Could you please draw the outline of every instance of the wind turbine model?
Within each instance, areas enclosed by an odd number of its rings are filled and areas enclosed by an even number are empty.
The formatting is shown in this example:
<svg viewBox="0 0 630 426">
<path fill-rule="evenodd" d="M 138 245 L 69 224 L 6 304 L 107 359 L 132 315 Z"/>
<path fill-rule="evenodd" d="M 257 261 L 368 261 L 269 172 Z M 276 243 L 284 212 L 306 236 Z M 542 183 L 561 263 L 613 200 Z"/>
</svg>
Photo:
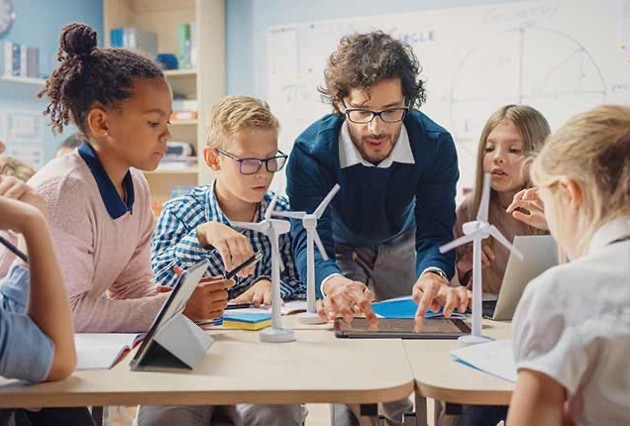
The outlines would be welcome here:
<svg viewBox="0 0 630 426">
<path fill-rule="evenodd" d="M 271 293 L 272 299 L 272 327 L 264 329 L 260 333 L 260 340 L 264 342 L 280 343 L 285 342 L 290 342 L 295 340 L 295 336 L 292 330 L 282 328 L 281 317 L 280 278 L 280 269 L 283 268 L 279 248 L 279 236 L 289 232 L 290 228 L 290 224 L 287 220 L 274 219 L 270 218 L 277 201 L 278 194 L 276 192 L 265 212 L 263 221 L 257 223 L 247 222 L 231 222 L 232 226 L 250 229 L 262 233 L 268 237 L 271 243 L 272 249 L 272 289 Z"/>
<path fill-rule="evenodd" d="M 320 324 L 326 322 L 317 316 L 316 307 L 315 276 L 314 243 L 316 244 L 324 260 L 328 260 L 327 254 L 316 229 L 318 220 L 322 215 L 329 203 L 339 190 L 340 186 L 336 184 L 322 201 L 313 213 L 286 211 L 281 212 L 277 211 L 272 213 L 274 216 L 301 219 L 307 234 L 307 312 L 298 315 L 299 321 L 305 324 Z"/>
<path fill-rule="evenodd" d="M 472 265 L 473 277 L 473 281 L 472 334 L 460 337 L 459 342 L 461 346 L 467 346 L 488 341 L 489 339 L 483 336 L 481 331 L 482 311 L 482 263 L 481 259 L 482 251 L 482 240 L 487 238 L 491 235 L 519 258 L 523 259 L 522 253 L 511 244 L 500 232 L 495 226 L 488 223 L 488 215 L 490 196 L 490 190 L 491 178 L 490 174 L 485 174 L 484 177 L 482 196 L 476 220 L 469 222 L 463 224 L 463 232 L 465 235 L 439 248 L 440 252 L 444 253 L 454 248 L 468 243 L 473 241 L 473 261 Z"/>
</svg>

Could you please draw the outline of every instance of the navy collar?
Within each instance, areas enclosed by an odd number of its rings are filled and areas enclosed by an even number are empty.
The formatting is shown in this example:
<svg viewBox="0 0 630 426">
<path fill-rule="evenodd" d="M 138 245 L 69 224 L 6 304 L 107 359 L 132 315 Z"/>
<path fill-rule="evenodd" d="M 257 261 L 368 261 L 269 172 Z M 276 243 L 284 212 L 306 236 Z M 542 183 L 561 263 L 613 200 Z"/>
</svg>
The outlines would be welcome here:
<svg viewBox="0 0 630 426">
<path fill-rule="evenodd" d="M 131 172 L 128 171 L 123 180 L 123 185 L 127 198 L 127 205 L 122 199 L 99 159 L 97 154 L 91 145 L 84 141 L 78 148 L 79 155 L 83 159 L 90 170 L 97 184 L 103 202 L 109 214 L 112 219 L 118 219 L 128 212 L 132 213 L 135 196 L 134 195 L 134 187 Z"/>
</svg>

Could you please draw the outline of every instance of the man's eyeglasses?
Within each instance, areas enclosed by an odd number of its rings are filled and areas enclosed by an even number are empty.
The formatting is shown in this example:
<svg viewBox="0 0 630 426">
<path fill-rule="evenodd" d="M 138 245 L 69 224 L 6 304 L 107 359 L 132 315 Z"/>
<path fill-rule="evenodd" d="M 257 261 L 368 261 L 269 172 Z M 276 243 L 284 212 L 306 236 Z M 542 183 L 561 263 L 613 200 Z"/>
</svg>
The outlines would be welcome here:
<svg viewBox="0 0 630 426">
<path fill-rule="evenodd" d="M 408 106 L 388 109 L 380 111 L 375 111 L 357 108 L 347 108 L 344 101 L 342 101 L 345 111 L 344 113 L 350 122 L 358 124 L 366 124 L 371 122 L 377 115 L 383 122 L 390 123 L 395 123 L 403 120 L 408 112 L 409 108 Z"/>
<path fill-rule="evenodd" d="M 239 170 L 241 174 L 250 175 L 257 173 L 264 164 L 267 171 L 271 173 L 274 173 L 281 170 L 284 166 L 288 157 L 288 156 L 280 151 L 278 151 L 278 155 L 266 159 L 250 158 L 240 158 L 230 153 L 220 149 L 216 149 L 217 152 L 238 162 L 239 164 Z"/>
</svg>

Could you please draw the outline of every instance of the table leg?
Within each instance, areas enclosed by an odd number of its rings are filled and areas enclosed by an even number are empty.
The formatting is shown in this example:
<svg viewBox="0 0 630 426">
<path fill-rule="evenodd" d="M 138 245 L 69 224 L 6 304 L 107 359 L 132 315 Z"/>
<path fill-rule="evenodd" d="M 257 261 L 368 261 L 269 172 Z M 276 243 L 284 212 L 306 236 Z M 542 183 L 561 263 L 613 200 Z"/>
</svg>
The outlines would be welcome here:
<svg viewBox="0 0 630 426">
<path fill-rule="evenodd" d="M 104 410 L 102 406 L 92 406 L 91 409 L 91 414 L 96 426 L 103 426 Z"/>
<path fill-rule="evenodd" d="M 415 395 L 416 424 L 418 426 L 428 426 L 427 401 L 427 399 L 423 396 L 416 390 Z"/>
</svg>

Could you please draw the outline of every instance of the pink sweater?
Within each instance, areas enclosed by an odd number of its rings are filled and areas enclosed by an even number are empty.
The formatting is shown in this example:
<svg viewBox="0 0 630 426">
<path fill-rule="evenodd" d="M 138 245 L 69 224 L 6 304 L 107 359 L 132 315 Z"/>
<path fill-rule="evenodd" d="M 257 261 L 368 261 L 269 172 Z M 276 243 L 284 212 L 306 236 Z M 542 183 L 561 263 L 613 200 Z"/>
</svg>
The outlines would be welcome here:
<svg viewBox="0 0 630 426">
<path fill-rule="evenodd" d="M 150 240 L 153 229 L 153 218 L 150 208 L 148 183 L 140 172 L 132 170 L 135 199 L 132 212 L 115 219 L 108 214 L 94 177 L 77 150 L 49 163 L 30 180 L 29 184 L 38 190 L 47 202 L 56 254 L 66 283 L 74 316 L 75 332 L 146 332 L 169 294 L 156 292 L 150 265 Z"/>
</svg>

